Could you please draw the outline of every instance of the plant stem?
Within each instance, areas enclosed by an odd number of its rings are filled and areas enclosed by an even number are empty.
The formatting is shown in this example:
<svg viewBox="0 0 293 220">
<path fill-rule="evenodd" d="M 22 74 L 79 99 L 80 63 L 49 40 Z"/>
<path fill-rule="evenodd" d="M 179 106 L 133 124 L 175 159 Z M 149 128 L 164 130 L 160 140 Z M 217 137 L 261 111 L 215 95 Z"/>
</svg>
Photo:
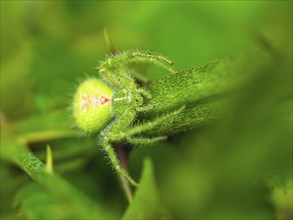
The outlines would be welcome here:
<svg viewBox="0 0 293 220">
<path fill-rule="evenodd" d="M 127 171 L 128 169 L 127 163 L 127 159 L 129 152 L 128 148 L 124 146 L 125 147 L 116 147 L 115 149 L 121 165 L 123 169 Z M 121 175 L 119 175 L 121 181 L 122 187 L 129 202 L 130 203 L 132 202 L 133 198 L 132 191 L 129 182 Z"/>
<path fill-rule="evenodd" d="M 170 121 L 161 125 L 148 133 L 157 135 L 177 133 L 185 130 L 203 126 L 219 115 L 226 106 L 227 102 L 238 92 L 239 93 L 251 79 L 258 76 L 268 62 L 267 55 L 260 52 L 253 52 L 249 53 L 244 53 L 226 58 L 221 60 L 214 61 L 200 67 L 196 67 L 176 73 L 152 82 L 145 87 L 152 94 L 152 98 L 146 103 L 153 106 L 152 110 L 143 113 L 139 116 L 143 119 L 152 120 L 161 115 L 178 109 L 183 106 L 186 106 L 185 110 L 179 114 L 174 116 Z"/>
<path fill-rule="evenodd" d="M 76 132 L 75 132 L 72 130 L 67 130 L 63 129 L 65 130 L 50 130 L 46 131 L 34 132 L 29 133 L 20 135 L 20 138 L 24 140 L 25 142 L 30 144 L 31 143 L 43 142 L 45 141 L 52 140 L 69 137 L 76 137 Z"/>
<path fill-rule="evenodd" d="M 68 212 L 83 216 L 86 214 L 93 217 L 101 215 L 101 213 L 105 213 L 102 208 L 92 201 L 89 197 L 78 190 L 68 182 L 53 172 L 53 170 L 47 170 L 46 165 L 41 162 L 26 146 L 24 142 L 12 134 L 10 133 L 4 132 L 1 135 L 1 159 L 3 158 L 9 161 L 14 163 L 27 173 L 30 177 L 44 187 L 44 188 L 56 201 L 65 202 L 67 206 L 71 208 Z"/>
</svg>

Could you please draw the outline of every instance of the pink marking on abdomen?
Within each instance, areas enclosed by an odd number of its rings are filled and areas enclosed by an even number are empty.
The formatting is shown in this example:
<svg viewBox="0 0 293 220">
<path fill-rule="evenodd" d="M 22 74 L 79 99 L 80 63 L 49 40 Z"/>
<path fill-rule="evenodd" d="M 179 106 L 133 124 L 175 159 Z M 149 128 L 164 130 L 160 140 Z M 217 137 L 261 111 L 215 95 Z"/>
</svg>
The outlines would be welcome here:
<svg viewBox="0 0 293 220">
<path fill-rule="evenodd" d="M 90 105 L 93 109 L 94 108 L 108 104 L 110 101 L 110 99 L 108 97 L 98 94 L 91 97 L 90 97 L 86 94 L 84 94 L 82 98 L 81 105 L 82 110 L 83 110 L 85 113 L 88 109 Z"/>
</svg>

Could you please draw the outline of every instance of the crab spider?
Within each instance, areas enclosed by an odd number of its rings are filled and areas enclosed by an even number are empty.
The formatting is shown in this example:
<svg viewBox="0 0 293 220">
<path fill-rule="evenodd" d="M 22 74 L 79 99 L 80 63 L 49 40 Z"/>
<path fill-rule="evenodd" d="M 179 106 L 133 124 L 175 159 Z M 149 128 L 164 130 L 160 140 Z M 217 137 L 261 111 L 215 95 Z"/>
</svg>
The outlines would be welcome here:
<svg viewBox="0 0 293 220">
<path fill-rule="evenodd" d="M 138 185 L 121 166 L 112 145 L 114 143 L 129 143 L 133 145 L 142 145 L 149 144 L 166 139 L 166 136 L 150 137 L 143 137 L 144 132 L 151 130 L 171 117 L 181 112 L 184 107 L 177 110 L 158 117 L 152 121 L 132 126 L 139 112 L 151 110 L 152 106 L 144 104 L 145 99 L 151 99 L 151 94 L 144 89 L 138 86 L 133 77 L 129 73 L 127 69 L 127 64 L 134 63 L 153 63 L 173 73 L 176 72 L 169 66 L 173 62 L 162 56 L 147 52 L 137 51 L 127 51 L 109 57 L 102 63 L 98 69 L 101 80 L 94 78 L 88 79 L 80 85 L 74 97 L 73 108 L 73 113 L 77 126 L 82 130 L 88 133 L 99 133 L 99 141 L 101 146 L 106 152 L 115 171 L 121 175 L 133 185 Z"/>
</svg>

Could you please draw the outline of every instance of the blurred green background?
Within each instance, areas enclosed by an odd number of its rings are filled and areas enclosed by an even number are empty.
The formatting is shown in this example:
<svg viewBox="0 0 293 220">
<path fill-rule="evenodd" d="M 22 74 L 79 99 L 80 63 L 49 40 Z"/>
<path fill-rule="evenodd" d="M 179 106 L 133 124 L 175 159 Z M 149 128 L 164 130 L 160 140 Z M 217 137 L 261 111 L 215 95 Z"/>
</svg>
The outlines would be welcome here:
<svg viewBox="0 0 293 220">
<path fill-rule="evenodd" d="M 271 108 L 270 102 L 274 98 L 287 97 L 292 95 L 292 1 L 286 1 L 155 1 L 1 1 L 1 120 L 2 130 L 11 125 L 20 133 L 32 130 L 69 128 L 73 125 L 70 120 L 70 111 L 65 110 L 70 106 L 71 96 L 79 82 L 87 75 L 95 76 L 98 60 L 103 60 L 108 51 L 104 38 L 103 29 L 107 29 L 117 50 L 137 48 L 156 51 L 169 57 L 174 61 L 174 67 L 179 70 L 185 69 L 233 54 L 258 47 L 255 33 L 261 33 L 276 48 L 282 52 L 284 64 L 268 70 L 262 90 L 250 91 L 254 99 L 245 100 L 234 110 L 225 122 L 175 136 L 173 141 L 134 150 L 130 158 L 130 171 L 137 180 L 140 175 L 144 158 L 148 156 L 152 159 L 159 203 L 164 208 L 160 216 L 176 219 L 188 218 L 195 219 L 275 219 L 279 204 L 284 204 L 283 198 L 271 198 L 271 189 L 268 182 L 280 187 L 292 184 L 288 179 L 292 174 L 292 103 L 291 98 Z M 49 143 L 52 147 L 56 169 L 59 174 L 95 201 L 107 215 L 116 218 L 122 216 L 128 205 L 118 180 L 98 149 L 95 137 L 84 138 L 64 138 L 59 140 L 34 143 L 30 146 L 34 153 L 44 162 L 45 146 Z M 19 191 L 32 182 L 23 172 L 6 162 L 1 162 L 1 214 L 3 219 L 30 217 L 20 196 L 15 197 Z M 165 73 L 154 68 L 144 67 L 144 74 L 151 79 L 162 77 Z M 53 209 L 58 217 L 58 210 L 44 206 L 40 210 L 45 219 L 49 211 Z M 286 207 L 293 201 L 286 197 Z"/>
</svg>

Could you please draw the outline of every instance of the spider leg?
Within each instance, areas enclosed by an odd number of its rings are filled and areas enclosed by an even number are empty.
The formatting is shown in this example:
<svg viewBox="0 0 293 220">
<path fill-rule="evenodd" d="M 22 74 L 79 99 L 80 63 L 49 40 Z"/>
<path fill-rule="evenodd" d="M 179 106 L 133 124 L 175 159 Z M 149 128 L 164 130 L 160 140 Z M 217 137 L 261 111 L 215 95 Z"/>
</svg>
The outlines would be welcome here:
<svg viewBox="0 0 293 220">
<path fill-rule="evenodd" d="M 102 133 L 103 138 L 102 139 L 102 146 L 108 155 L 113 167 L 117 173 L 121 175 L 126 179 L 133 185 L 136 186 L 138 185 L 130 176 L 121 166 L 117 156 L 115 152 L 110 143 L 112 141 L 111 137 L 111 133 L 116 133 L 126 129 L 131 123 L 135 117 L 136 114 L 134 110 L 127 110 L 122 116 L 115 120 L 113 124 L 109 127 L 105 129 Z"/>
<path fill-rule="evenodd" d="M 127 64 L 132 63 L 152 63 L 161 67 L 167 70 L 172 73 L 175 73 L 176 71 L 168 65 L 170 65 L 173 63 L 169 59 L 161 55 L 157 55 L 153 53 L 149 52 L 143 52 L 138 50 L 134 51 L 132 50 L 128 50 L 130 51 L 126 51 L 117 54 L 108 58 L 107 60 L 102 63 L 100 67 L 100 71 L 104 71 L 107 70 L 107 71 L 114 68 L 115 69 L 122 67 L 123 67 Z"/>
<path fill-rule="evenodd" d="M 159 141 L 166 140 L 167 138 L 167 136 L 158 136 L 160 137 L 146 138 L 134 138 L 130 137 L 126 138 L 127 142 L 131 144 L 138 145 L 142 145 L 151 144 Z"/>
<path fill-rule="evenodd" d="M 144 96 L 149 99 L 153 98 L 152 97 L 152 95 L 150 94 L 151 93 L 146 90 L 142 88 L 138 88 L 137 91 L 139 92 Z"/>
<path fill-rule="evenodd" d="M 132 76 L 136 76 L 130 72 L 126 67 L 127 64 L 132 63 L 152 63 L 166 69 L 172 73 L 177 72 L 169 66 L 173 63 L 169 59 L 163 56 L 148 52 L 143 52 L 138 50 L 134 51 L 130 50 L 124 52 L 113 55 L 100 64 L 99 71 L 100 76 L 112 86 L 120 89 L 127 88 L 130 90 L 137 90 L 137 86 Z M 141 89 L 137 92 L 139 92 L 144 96 L 149 99 L 151 98 L 151 94 L 143 89 Z"/>
<path fill-rule="evenodd" d="M 136 111 L 133 109 L 127 109 L 122 115 L 116 119 L 110 127 L 111 128 L 108 128 L 107 134 L 118 133 L 119 133 L 129 127 L 129 126 L 132 122 L 136 116 Z M 112 141 L 111 135 L 109 135 L 109 140 Z"/>
<path fill-rule="evenodd" d="M 110 144 L 109 144 L 108 140 L 105 139 L 102 144 L 104 149 L 107 153 L 111 161 L 112 165 L 116 172 L 123 176 L 126 179 L 133 185 L 136 186 L 138 185 L 129 175 L 121 166 L 117 156 L 114 150 Z"/>
<path fill-rule="evenodd" d="M 148 104 L 150 105 L 145 105 L 140 107 L 136 107 L 136 111 L 141 112 L 151 110 L 153 107 L 153 105 L 152 105 Z"/>
<path fill-rule="evenodd" d="M 149 83 L 150 81 L 151 80 L 142 74 L 133 69 L 130 69 L 129 67 L 128 72 L 128 73 L 134 77 L 137 81 L 143 84 Z"/>
<path fill-rule="evenodd" d="M 117 70 L 109 69 L 110 70 L 104 69 L 100 69 L 99 73 L 102 78 L 107 82 L 114 87 L 122 89 L 126 88 L 135 89 L 137 87 L 133 78 L 128 74 L 126 74 L 126 70 L 122 69 L 115 69 Z"/>
<path fill-rule="evenodd" d="M 122 132 L 116 133 L 111 135 L 111 139 L 117 141 L 122 140 L 128 137 L 152 130 L 153 129 L 163 123 L 169 120 L 171 117 L 180 113 L 184 110 L 185 106 L 182 106 L 181 108 L 177 110 L 161 116 L 152 121 L 146 122 L 130 128 Z"/>
</svg>

